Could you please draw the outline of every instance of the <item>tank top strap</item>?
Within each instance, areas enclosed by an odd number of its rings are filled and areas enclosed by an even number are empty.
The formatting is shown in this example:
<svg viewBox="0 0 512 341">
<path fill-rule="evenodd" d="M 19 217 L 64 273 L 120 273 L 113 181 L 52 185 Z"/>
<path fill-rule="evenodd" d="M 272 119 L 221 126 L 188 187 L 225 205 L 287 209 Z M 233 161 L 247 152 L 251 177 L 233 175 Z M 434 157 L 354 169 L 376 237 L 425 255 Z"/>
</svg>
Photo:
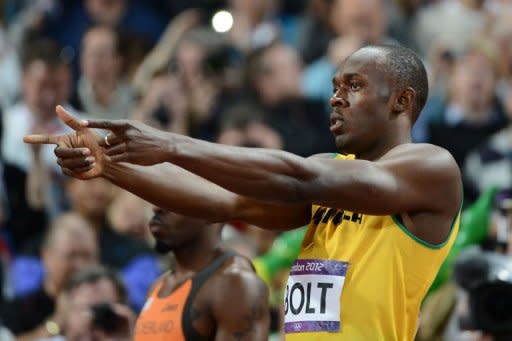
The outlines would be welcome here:
<svg viewBox="0 0 512 341">
<path fill-rule="evenodd" d="M 193 286 L 192 291 L 196 286 L 198 290 L 222 265 L 229 259 L 237 255 L 237 253 L 233 251 L 227 251 L 213 261 L 205 268 L 196 274 L 193 278 Z"/>
<path fill-rule="evenodd" d="M 164 285 L 165 279 L 165 278 L 172 272 L 168 271 L 163 275 L 161 276 L 157 284 L 153 287 L 149 293 L 148 297 L 157 297 L 163 285 Z"/>
<path fill-rule="evenodd" d="M 190 317 L 192 305 L 197 294 L 205 282 L 229 259 L 237 255 L 237 253 L 233 251 L 227 251 L 217 258 L 204 269 L 195 275 L 192 279 L 192 287 L 186 301 L 182 317 L 182 326 L 184 335 L 186 340 L 208 341 L 210 338 L 199 335 L 194 328 L 192 324 L 192 320 Z"/>
</svg>

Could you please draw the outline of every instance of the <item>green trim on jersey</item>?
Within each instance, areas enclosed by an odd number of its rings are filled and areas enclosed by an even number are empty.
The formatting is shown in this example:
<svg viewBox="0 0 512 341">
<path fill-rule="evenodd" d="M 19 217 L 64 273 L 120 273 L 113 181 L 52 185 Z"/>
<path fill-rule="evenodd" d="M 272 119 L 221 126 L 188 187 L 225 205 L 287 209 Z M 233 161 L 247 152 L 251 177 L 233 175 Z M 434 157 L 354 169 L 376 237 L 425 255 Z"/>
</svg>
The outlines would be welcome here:
<svg viewBox="0 0 512 341">
<path fill-rule="evenodd" d="M 420 244 L 428 248 L 435 249 L 439 249 L 446 245 L 450 239 L 453 229 L 458 217 L 461 215 L 462 207 L 462 199 L 459 209 L 451 224 L 449 232 L 446 239 L 442 242 L 437 244 L 430 243 L 421 239 L 412 233 L 403 223 L 399 221 L 396 215 L 391 215 L 392 219 L 399 228 L 406 234 L 414 240 Z"/>
</svg>

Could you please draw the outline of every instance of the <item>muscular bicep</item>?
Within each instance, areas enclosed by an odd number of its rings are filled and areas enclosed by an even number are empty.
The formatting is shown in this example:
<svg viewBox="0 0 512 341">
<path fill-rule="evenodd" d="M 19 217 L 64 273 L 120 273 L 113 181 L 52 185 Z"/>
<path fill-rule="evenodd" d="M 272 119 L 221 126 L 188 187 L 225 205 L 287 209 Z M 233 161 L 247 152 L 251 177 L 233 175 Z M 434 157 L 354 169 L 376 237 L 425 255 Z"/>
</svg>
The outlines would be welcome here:
<svg viewBox="0 0 512 341">
<path fill-rule="evenodd" d="M 374 162 L 362 160 L 340 160 L 310 159 L 315 175 L 304 188 L 306 196 L 316 204 L 331 207 L 335 207 L 368 214 L 394 214 L 403 212 L 426 211 L 442 211 L 447 209 L 454 212 L 458 209 L 460 202 L 460 176 L 458 168 L 449 153 L 436 147 L 407 145 L 402 147 L 397 147 L 379 160 Z"/>
<path fill-rule="evenodd" d="M 217 329 L 215 339 L 217 341 L 264 341 L 268 340 L 268 336 L 270 324 L 270 319 L 268 303 L 268 291 L 266 286 L 253 272 L 245 272 L 228 275 L 220 285 L 224 285 L 213 305 L 213 314 L 217 324 Z"/>
</svg>

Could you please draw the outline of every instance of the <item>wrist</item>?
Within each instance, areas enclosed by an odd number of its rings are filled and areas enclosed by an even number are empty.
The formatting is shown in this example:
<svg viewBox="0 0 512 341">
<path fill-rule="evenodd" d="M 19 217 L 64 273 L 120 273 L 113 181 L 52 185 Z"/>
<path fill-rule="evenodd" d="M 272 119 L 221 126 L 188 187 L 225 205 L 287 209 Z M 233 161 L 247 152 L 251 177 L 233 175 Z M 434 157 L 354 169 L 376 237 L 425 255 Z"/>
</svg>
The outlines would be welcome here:
<svg viewBox="0 0 512 341">
<path fill-rule="evenodd" d="M 122 165 L 118 163 L 109 161 L 108 161 L 104 163 L 103 168 L 101 175 L 101 177 L 111 182 L 112 182 L 117 178 L 119 177 L 119 173 L 122 167 Z"/>
<path fill-rule="evenodd" d="M 168 133 L 166 132 L 162 139 L 163 141 L 163 162 L 174 162 L 178 155 L 178 151 L 177 144 L 181 143 L 181 141 L 185 136 L 172 133 Z"/>
</svg>

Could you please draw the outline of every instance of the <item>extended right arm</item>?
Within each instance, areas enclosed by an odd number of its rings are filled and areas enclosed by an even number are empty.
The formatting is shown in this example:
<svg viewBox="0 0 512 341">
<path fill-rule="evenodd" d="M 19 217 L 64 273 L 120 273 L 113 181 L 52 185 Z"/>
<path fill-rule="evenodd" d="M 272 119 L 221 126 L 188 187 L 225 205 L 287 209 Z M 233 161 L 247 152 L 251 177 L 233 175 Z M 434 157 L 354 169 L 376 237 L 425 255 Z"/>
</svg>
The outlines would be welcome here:
<svg viewBox="0 0 512 341">
<path fill-rule="evenodd" d="M 26 143 L 37 144 L 55 144 L 59 147 L 54 150 L 64 174 L 84 180 L 100 176 L 104 177 L 114 184 L 142 198 L 159 207 L 184 215 L 196 217 L 215 222 L 224 222 L 236 220 L 244 221 L 263 228 L 277 230 L 291 229 L 302 226 L 308 223 L 310 215 L 310 204 L 276 204 L 264 202 L 231 192 L 201 177 L 179 167 L 168 163 L 145 167 L 124 163 L 117 163 L 111 162 L 97 142 L 102 139 L 90 129 L 83 128 L 78 120 L 68 113 L 61 107 L 57 107 L 57 114 L 64 123 L 75 130 L 75 134 L 55 135 L 32 135 L 23 137 Z M 94 156 L 95 161 L 90 160 L 89 155 Z"/>
<path fill-rule="evenodd" d="M 238 220 L 247 222 L 266 229 L 277 230 L 287 230 L 302 226 L 309 222 L 310 207 L 306 205 L 283 205 L 266 203 L 248 198 L 229 191 L 177 166 L 168 163 L 147 167 L 121 163 L 106 163 L 102 176 L 114 184 L 125 189 L 159 207 L 188 216 L 192 216 L 218 222 Z"/>
</svg>

